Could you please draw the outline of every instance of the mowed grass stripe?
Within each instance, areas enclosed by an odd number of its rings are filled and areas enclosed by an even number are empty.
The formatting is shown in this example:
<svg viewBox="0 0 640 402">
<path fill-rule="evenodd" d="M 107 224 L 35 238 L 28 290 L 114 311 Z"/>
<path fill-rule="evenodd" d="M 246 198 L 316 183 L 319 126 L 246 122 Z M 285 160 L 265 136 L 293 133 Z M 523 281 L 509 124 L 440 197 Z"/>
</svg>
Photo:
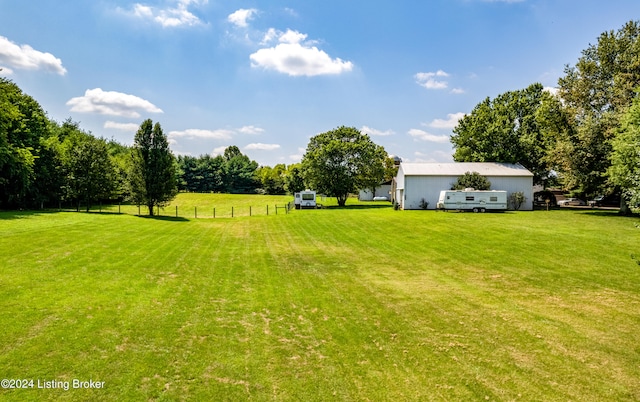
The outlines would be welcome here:
<svg viewBox="0 0 640 402">
<path fill-rule="evenodd" d="M 2 220 L 0 246 L 0 293 L 8 311 L 0 323 L 10 334 L 2 342 L 0 363 L 12 375 L 72 378 L 88 373 L 111 386 L 98 397 L 108 399 L 198 399 L 202 400 L 275 399 L 293 400 L 360 399 L 393 400 L 528 399 L 633 400 L 640 396 L 637 374 L 640 353 L 631 335 L 640 328 L 638 267 L 630 258 L 640 234 L 631 220 L 604 214 L 559 211 L 499 214 L 469 214 L 399 211 L 379 208 L 293 211 L 290 215 L 231 219 L 157 219 L 89 214 L 32 215 L 22 221 L 33 230 L 23 231 L 17 219 Z M 10 399 L 93 399 L 97 393 L 44 391 L 30 394 L 3 392 Z M 56 238 L 61 226 L 74 228 L 64 230 L 68 248 Z M 49 244 L 72 253 L 61 256 Z"/>
</svg>

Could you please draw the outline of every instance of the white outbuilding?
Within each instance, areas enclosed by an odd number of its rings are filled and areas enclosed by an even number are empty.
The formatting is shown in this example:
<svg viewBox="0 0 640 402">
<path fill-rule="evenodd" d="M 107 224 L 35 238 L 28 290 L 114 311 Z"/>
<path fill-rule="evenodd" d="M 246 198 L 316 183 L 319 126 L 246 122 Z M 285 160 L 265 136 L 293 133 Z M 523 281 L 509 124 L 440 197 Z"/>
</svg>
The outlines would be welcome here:
<svg viewBox="0 0 640 402">
<path fill-rule="evenodd" d="M 398 204 L 400 209 L 421 209 L 422 200 L 428 203 L 427 209 L 436 209 L 440 191 L 449 190 L 459 177 L 468 172 L 476 172 L 485 177 L 491 182 L 491 190 L 506 190 L 508 196 L 515 192 L 522 192 L 526 199 L 520 210 L 533 210 L 533 173 L 519 164 L 513 164 L 486 162 L 423 163 L 406 163 L 402 162 L 393 183 L 392 193 L 393 201 Z"/>
</svg>

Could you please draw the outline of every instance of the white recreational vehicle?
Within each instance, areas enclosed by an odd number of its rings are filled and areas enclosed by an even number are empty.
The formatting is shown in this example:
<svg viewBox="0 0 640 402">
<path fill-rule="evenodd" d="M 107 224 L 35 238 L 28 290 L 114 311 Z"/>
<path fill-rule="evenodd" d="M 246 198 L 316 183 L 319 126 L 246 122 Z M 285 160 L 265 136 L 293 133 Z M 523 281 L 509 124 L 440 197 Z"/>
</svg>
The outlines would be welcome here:
<svg viewBox="0 0 640 402">
<path fill-rule="evenodd" d="M 497 211 L 502 211 L 507 210 L 507 191 L 485 191 L 466 189 L 464 190 L 445 190 L 441 191 L 437 205 L 437 209 L 444 210 L 454 210 L 480 212 L 484 212 L 488 210 Z"/>
<path fill-rule="evenodd" d="M 294 194 L 294 201 L 295 209 L 308 208 L 317 208 L 316 197 L 316 192 L 311 190 L 306 190 L 304 191 L 298 192 Z"/>
</svg>

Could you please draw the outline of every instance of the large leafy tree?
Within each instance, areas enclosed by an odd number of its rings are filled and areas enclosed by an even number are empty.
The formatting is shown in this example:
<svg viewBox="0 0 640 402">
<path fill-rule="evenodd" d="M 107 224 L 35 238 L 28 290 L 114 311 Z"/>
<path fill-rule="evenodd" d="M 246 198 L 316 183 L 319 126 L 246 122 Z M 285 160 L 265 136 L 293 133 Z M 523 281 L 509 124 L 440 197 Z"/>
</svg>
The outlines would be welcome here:
<svg viewBox="0 0 640 402">
<path fill-rule="evenodd" d="M 284 183 L 285 189 L 288 193 L 293 194 L 305 190 L 305 185 L 302 172 L 302 167 L 301 163 L 297 163 L 288 166 L 284 179 Z"/>
<path fill-rule="evenodd" d="M 176 181 L 176 168 L 175 158 L 169 148 L 168 142 L 159 123 L 154 124 L 150 118 L 143 122 L 135 135 L 132 156 L 131 170 L 129 177 L 132 197 L 135 201 L 148 207 L 149 215 L 153 215 L 155 206 L 164 206 L 174 198 L 177 192 Z"/>
<path fill-rule="evenodd" d="M 626 200 L 632 205 L 637 205 L 640 201 L 640 98 L 636 98 L 632 106 L 622 118 L 621 126 L 618 135 L 612 140 L 611 165 L 607 172 L 610 181 L 621 189 Z M 623 206 L 623 212 L 627 212 L 626 203 Z"/>
<path fill-rule="evenodd" d="M 88 136 L 83 141 L 72 149 L 70 153 L 69 178 L 69 187 L 71 193 L 78 203 L 84 201 L 87 213 L 94 201 L 98 200 L 110 198 L 116 188 L 115 169 L 108 152 L 106 141 L 103 139 L 98 139 L 92 136 Z"/>
<path fill-rule="evenodd" d="M 559 79 L 560 94 L 566 105 L 573 110 L 575 116 L 580 121 L 583 117 L 593 115 L 601 117 L 607 114 L 617 114 L 626 110 L 631 104 L 635 96 L 635 90 L 640 84 L 640 21 L 630 21 L 617 31 L 609 31 L 601 34 L 596 43 L 583 50 L 581 56 L 575 66 L 565 66 L 565 76 Z"/>
<path fill-rule="evenodd" d="M 545 119 L 541 110 L 556 112 L 561 106 L 552 94 L 544 90 L 542 84 L 536 83 L 522 90 L 506 92 L 493 99 L 487 98 L 478 104 L 470 114 L 465 115 L 454 129 L 451 141 L 455 150 L 453 157 L 456 162 L 487 162 L 520 163 L 534 174 L 534 181 L 541 184 L 550 177 L 550 167 L 546 158 L 550 140 L 548 133 L 556 129 L 554 120 Z"/>
<path fill-rule="evenodd" d="M 24 207 L 29 205 L 31 188 L 36 179 L 35 174 L 36 159 L 38 158 L 41 146 L 40 139 L 48 137 L 48 120 L 40 105 L 31 97 L 23 93 L 19 87 L 11 81 L 0 77 L 0 207 Z"/>
<path fill-rule="evenodd" d="M 285 185 L 286 166 L 283 164 L 276 164 L 274 167 L 264 166 L 259 167 L 256 174 L 260 181 L 263 191 L 267 194 L 286 194 Z"/>
<path fill-rule="evenodd" d="M 45 143 L 48 150 L 53 154 L 59 165 L 54 168 L 55 173 L 50 175 L 54 184 L 58 179 L 60 199 L 64 199 L 75 204 L 78 210 L 83 202 L 88 212 L 93 203 L 98 200 L 110 199 L 117 194 L 120 172 L 116 168 L 109 150 L 106 140 L 97 138 L 90 134 L 80 129 L 79 124 L 68 119 L 60 126 L 54 123 L 51 130 L 53 134 Z M 53 188 L 53 183 L 48 185 Z"/>
<path fill-rule="evenodd" d="M 352 127 L 341 126 L 333 130 L 312 137 L 308 145 L 302 160 L 303 175 L 306 183 L 314 190 L 336 197 L 339 205 L 344 206 L 349 194 L 359 189 L 372 187 L 379 184 L 384 178 L 386 153 L 384 148 L 372 142 L 369 136 Z"/>
<path fill-rule="evenodd" d="M 611 164 L 612 141 L 617 135 L 622 116 L 630 106 L 635 96 L 634 89 L 640 85 L 640 22 L 630 21 L 617 31 L 604 32 L 599 37 L 596 43 L 585 49 L 575 66 L 565 66 L 565 76 L 559 79 L 559 93 L 568 112 L 573 118 L 574 130 L 571 134 L 559 137 L 554 151 L 555 161 L 561 168 L 560 172 L 565 179 L 565 186 L 575 189 L 587 196 L 606 191 L 608 185 L 605 173 Z"/>
</svg>

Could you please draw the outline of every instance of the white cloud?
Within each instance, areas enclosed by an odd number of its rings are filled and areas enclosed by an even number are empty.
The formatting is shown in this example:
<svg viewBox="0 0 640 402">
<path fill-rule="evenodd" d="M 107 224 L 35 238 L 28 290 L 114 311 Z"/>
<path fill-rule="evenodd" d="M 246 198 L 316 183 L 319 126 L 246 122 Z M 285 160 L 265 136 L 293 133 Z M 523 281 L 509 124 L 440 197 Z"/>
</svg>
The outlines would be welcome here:
<svg viewBox="0 0 640 402">
<path fill-rule="evenodd" d="M 133 15 L 140 18 L 147 19 L 153 19 L 154 17 L 154 12 L 152 8 L 151 7 L 140 4 L 134 4 L 133 9 Z"/>
<path fill-rule="evenodd" d="M 288 29 L 287 31 L 279 36 L 279 42 L 284 43 L 297 44 L 302 42 L 305 41 L 308 35 L 295 31 Z"/>
<path fill-rule="evenodd" d="M 270 29 L 263 38 L 263 45 L 276 39 L 280 42 L 275 47 L 263 48 L 250 55 L 252 67 L 261 67 L 268 70 L 273 70 L 293 76 L 312 76 L 332 74 L 339 74 L 353 70 L 353 63 L 339 58 L 332 59 L 327 53 L 313 45 L 314 41 L 306 41 L 307 35 L 293 30 L 288 30 L 283 33 Z"/>
<path fill-rule="evenodd" d="M 451 91 L 452 94 L 464 94 L 465 92 L 465 90 L 461 88 L 453 88 Z"/>
<path fill-rule="evenodd" d="M 557 96 L 559 92 L 559 88 L 555 87 L 544 87 L 543 90 L 548 92 L 552 94 L 553 95 Z"/>
<path fill-rule="evenodd" d="M 70 111 L 82 113 L 94 113 L 132 118 L 138 118 L 141 116 L 139 111 L 143 111 L 149 113 L 164 113 L 161 109 L 146 100 L 133 95 L 112 91 L 104 91 L 100 88 L 86 90 L 84 96 L 70 99 L 66 104 L 71 107 Z"/>
<path fill-rule="evenodd" d="M 441 143 L 446 143 L 450 140 L 449 136 L 445 135 L 437 135 L 431 134 L 423 130 L 417 129 L 410 129 L 408 132 L 409 135 L 419 140 L 430 142 Z"/>
<path fill-rule="evenodd" d="M 27 45 L 17 45 L 4 36 L 0 36 L 0 66 L 6 74 L 13 74 L 13 69 L 34 70 L 42 70 L 55 73 L 61 75 L 65 75 L 67 71 L 63 66 L 61 60 L 50 53 L 38 51 Z"/>
<path fill-rule="evenodd" d="M 435 150 L 427 154 L 419 151 L 414 152 L 415 158 L 410 161 L 413 162 L 427 162 L 431 163 L 440 162 L 453 162 L 453 159 L 451 153 L 439 150 Z"/>
<path fill-rule="evenodd" d="M 285 13 L 293 17 L 298 17 L 298 13 L 293 9 L 288 7 L 285 7 L 284 10 Z"/>
<path fill-rule="evenodd" d="M 245 150 L 264 150 L 268 151 L 278 149 L 281 147 L 279 144 L 273 144 L 255 143 L 251 143 L 244 147 Z"/>
<path fill-rule="evenodd" d="M 465 113 L 461 112 L 457 112 L 459 113 L 447 114 L 447 119 L 435 119 L 430 123 L 428 125 L 429 127 L 441 129 L 452 129 L 456 127 L 458 123 L 458 121 L 464 117 Z"/>
<path fill-rule="evenodd" d="M 278 36 L 282 34 L 282 33 L 273 28 L 269 28 L 263 37 L 263 38 L 260 44 L 265 45 L 273 41 L 278 38 Z"/>
<path fill-rule="evenodd" d="M 414 77 L 419 85 L 424 87 L 428 89 L 445 89 L 449 86 L 447 81 L 440 80 L 437 78 L 445 78 L 450 75 L 442 70 L 439 70 L 435 72 L 421 72 L 417 73 Z"/>
<path fill-rule="evenodd" d="M 359 130 L 363 133 L 372 136 L 385 136 L 394 135 L 395 133 L 394 131 L 390 130 L 383 131 L 368 127 L 369 126 L 361 126 L 363 127 Z"/>
<path fill-rule="evenodd" d="M 248 26 L 248 21 L 252 19 L 253 17 L 259 10 L 253 8 L 251 9 L 240 9 L 236 11 L 228 16 L 228 21 L 239 27 L 243 28 Z"/>
<path fill-rule="evenodd" d="M 254 125 L 250 125 L 248 126 L 244 126 L 238 129 L 239 132 L 245 134 L 260 134 L 264 132 L 265 130 L 259 127 L 253 126 Z"/>
<path fill-rule="evenodd" d="M 193 156 L 191 152 L 185 151 L 172 150 L 172 153 L 177 156 Z M 175 142 L 172 143 L 172 140 L 170 140 L 168 141 L 170 145 L 175 145 Z"/>
<path fill-rule="evenodd" d="M 220 130 L 189 129 L 182 131 L 171 131 L 168 136 L 171 138 L 181 137 L 190 138 L 218 139 L 230 139 L 234 133 L 232 130 L 218 129 Z"/>
<path fill-rule="evenodd" d="M 212 156 L 223 155 L 224 153 L 224 152 L 228 146 L 227 144 L 227 146 L 223 146 L 217 147 L 212 150 Z"/>
<path fill-rule="evenodd" d="M 103 127 L 107 129 L 113 129 L 130 132 L 135 132 L 139 129 L 139 125 L 134 123 L 121 123 L 110 121 L 106 121 Z"/>
<path fill-rule="evenodd" d="M 301 147 L 298 147 L 298 153 L 289 155 L 289 160 L 294 161 L 292 162 L 297 163 L 301 161 L 303 157 L 303 156 L 306 152 L 306 149 Z"/>
<path fill-rule="evenodd" d="M 139 18 L 155 22 L 165 27 L 194 26 L 204 24 L 201 20 L 188 9 L 190 5 L 202 5 L 207 4 L 208 0 L 174 0 L 175 6 L 163 8 L 158 8 L 138 3 L 134 4 L 132 12 L 124 12 L 133 16 Z"/>
</svg>

